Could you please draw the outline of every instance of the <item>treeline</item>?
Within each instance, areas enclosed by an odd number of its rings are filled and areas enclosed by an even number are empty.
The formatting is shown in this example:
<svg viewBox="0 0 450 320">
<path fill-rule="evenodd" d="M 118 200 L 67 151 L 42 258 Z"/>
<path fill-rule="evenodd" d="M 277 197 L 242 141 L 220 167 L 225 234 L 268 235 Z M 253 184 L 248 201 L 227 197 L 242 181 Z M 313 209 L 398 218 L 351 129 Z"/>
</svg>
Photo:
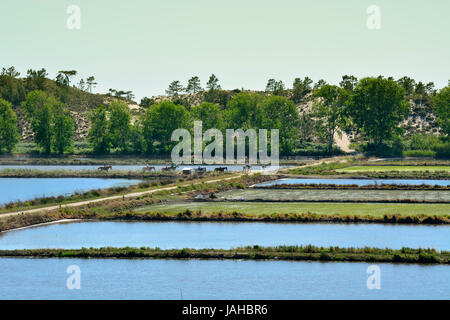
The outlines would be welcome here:
<svg viewBox="0 0 450 320">
<path fill-rule="evenodd" d="M 192 77 L 184 87 L 180 81 L 173 81 L 166 90 L 167 100 L 157 102 L 154 98 L 143 97 L 140 104 L 144 109 L 144 113 L 136 117 L 132 116 L 127 104 L 134 96 L 131 91 L 109 89 L 108 97 L 116 98 L 104 106 L 104 96 L 91 94 L 92 89 L 97 84 L 93 76 L 80 80 L 77 86 L 70 83 L 77 72 L 73 70 L 59 71 L 54 80 L 48 79 L 46 70 L 28 70 L 26 78 L 21 78 L 13 66 L 2 71 L 0 78 L 0 151 L 11 152 L 18 141 L 17 120 L 14 110 L 16 106 L 22 106 L 33 130 L 35 142 L 39 145 L 44 153 L 68 153 L 73 151 L 74 122 L 67 107 L 86 105 L 90 108 L 91 127 L 88 137 L 94 154 L 123 153 L 146 154 L 169 154 L 175 143 L 170 140 L 171 134 L 177 127 L 192 130 L 193 120 L 203 121 L 203 129 L 216 128 L 224 132 L 226 128 L 235 129 L 280 129 L 280 154 L 285 155 L 296 154 L 311 136 L 325 144 L 327 154 L 335 153 L 334 136 L 342 132 L 355 133 L 364 140 L 356 147 L 362 151 L 400 153 L 407 149 L 413 155 L 427 155 L 425 151 L 430 151 L 431 155 L 450 156 L 450 144 L 448 137 L 450 129 L 450 86 L 437 91 L 432 83 L 425 84 L 406 77 L 396 80 L 392 78 L 374 77 L 359 79 L 353 76 L 345 75 L 339 85 L 332 85 L 320 80 L 315 83 L 308 77 L 295 79 L 290 89 L 281 80 L 269 79 L 264 93 L 236 89 L 231 91 L 222 90 L 216 75 L 210 75 L 204 90 L 198 77 Z M 440 128 L 440 136 L 417 134 L 405 139 L 402 124 L 411 112 L 410 102 L 424 106 L 435 116 Z M 184 92 L 200 97 L 200 104 L 191 102 Z M 306 110 L 308 101 L 312 101 L 312 110 Z"/>
<path fill-rule="evenodd" d="M 352 76 L 344 76 L 339 86 L 327 84 L 323 79 L 314 84 L 310 78 L 295 79 L 292 89 L 286 89 L 283 83 L 274 79 L 268 81 L 265 92 L 255 92 L 238 90 L 230 91 L 222 90 L 216 76 L 212 74 L 208 81 L 206 90 L 202 88 L 198 77 L 191 77 L 185 89 L 179 81 L 173 81 L 166 92 L 171 99 L 156 103 L 152 98 L 143 98 L 141 104 L 145 109 L 145 113 L 132 126 L 129 121 L 131 117 L 125 103 L 118 101 L 111 103 L 109 110 L 103 106 L 95 110 L 92 118 L 92 127 L 89 138 L 96 153 L 107 153 L 115 148 L 121 152 L 133 152 L 151 154 L 168 154 L 175 143 L 169 140 L 172 132 L 178 128 L 192 129 L 193 120 L 202 120 L 204 129 L 216 128 L 224 132 L 226 128 L 280 129 L 280 153 L 284 155 L 295 154 L 307 135 L 316 135 L 327 144 L 327 154 L 335 152 L 334 144 L 334 134 L 347 131 L 360 133 L 367 141 L 359 146 L 364 151 L 401 153 L 404 149 L 413 150 L 438 150 L 440 156 L 449 156 L 450 145 L 448 139 L 449 128 L 450 86 L 437 91 L 432 83 L 425 84 L 406 77 L 396 80 L 382 77 L 357 79 Z M 402 139 L 404 131 L 400 125 L 411 112 L 410 100 L 431 106 L 441 128 L 441 136 L 416 134 L 407 140 Z M 202 92 L 204 102 L 198 105 L 191 106 L 183 92 L 194 94 Z M 307 98 L 313 101 L 312 110 L 307 114 L 302 114 L 298 104 L 304 102 Z"/>
<path fill-rule="evenodd" d="M 91 119 L 92 126 L 89 135 L 89 140 L 92 144 L 95 153 L 109 153 L 113 148 L 123 153 L 170 154 L 175 142 L 171 142 L 171 133 L 178 128 L 185 128 L 192 131 L 194 120 L 202 120 L 204 130 L 216 128 L 224 132 L 226 128 L 241 128 L 245 130 L 252 128 L 267 128 L 280 130 L 280 148 L 285 155 L 291 153 L 294 149 L 297 138 L 298 118 L 298 113 L 293 102 L 284 97 L 274 96 L 266 97 L 253 93 L 240 93 L 232 98 L 227 105 L 227 109 L 222 109 L 220 105 L 208 102 L 204 102 L 187 110 L 183 105 L 178 105 L 172 101 L 163 101 L 154 105 L 150 108 L 146 109 L 145 114 L 132 124 L 130 123 L 131 115 L 126 104 L 118 100 L 114 101 L 107 107 L 99 107 L 92 112 Z"/>
<path fill-rule="evenodd" d="M 23 107 L 26 118 L 30 123 L 34 136 L 34 140 L 44 153 L 48 154 L 52 153 L 59 154 L 73 152 L 74 120 L 70 114 L 68 106 L 73 110 L 83 110 L 102 105 L 103 101 L 102 95 L 92 94 L 92 90 L 97 84 L 93 75 L 84 79 L 80 79 L 77 85 L 72 83 L 72 78 L 78 74 L 76 70 L 62 70 L 57 72 L 54 80 L 49 79 L 47 71 L 43 68 L 38 70 L 28 69 L 25 77 L 20 78 L 20 74 L 14 67 L 2 68 L 0 76 L 0 152 L 11 152 L 20 139 L 18 127 L 17 108 Z"/>
<path fill-rule="evenodd" d="M 54 97 L 58 100 L 73 107 L 99 106 L 103 101 L 100 95 L 92 94 L 92 90 L 97 84 L 94 76 L 90 76 L 85 79 L 81 78 L 77 84 L 72 82 L 73 78 L 79 74 L 76 70 L 64 70 L 58 71 L 53 81 L 51 80 L 46 69 L 42 68 L 38 70 L 29 69 L 24 77 L 20 77 L 20 73 L 13 66 L 8 68 L 2 68 L 0 76 L 0 98 L 9 102 L 14 106 L 20 106 L 25 99 L 29 92 L 36 90 L 44 91 L 47 94 Z"/>
</svg>

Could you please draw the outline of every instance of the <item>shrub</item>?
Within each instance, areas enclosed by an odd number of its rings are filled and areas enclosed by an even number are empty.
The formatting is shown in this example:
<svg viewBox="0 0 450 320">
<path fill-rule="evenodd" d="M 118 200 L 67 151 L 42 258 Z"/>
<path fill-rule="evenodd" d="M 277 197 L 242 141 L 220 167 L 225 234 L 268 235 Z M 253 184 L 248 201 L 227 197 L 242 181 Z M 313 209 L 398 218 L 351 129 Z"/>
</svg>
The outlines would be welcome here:
<svg viewBox="0 0 450 320">
<path fill-rule="evenodd" d="M 405 142 L 406 146 L 411 150 L 419 150 L 426 151 L 433 150 L 439 143 L 439 138 L 436 136 L 432 134 L 413 134 L 410 139 Z"/>
<path fill-rule="evenodd" d="M 190 252 L 189 249 L 185 248 L 181 249 L 178 253 L 177 256 L 186 258 L 190 256 Z"/>
<path fill-rule="evenodd" d="M 449 141 L 438 144 L 435 148 L 436 156 L 438 158 L 446 158 L 446 159 L 450 158 L 450 141 Z"/>
<path fill-rule="evenodd" d="M 407 151 L 403 151 L 403 156 L 406 157 L 434 157 L 436 156 L 436 152 L 431 150 L 405 150 Z"/>
<path fill-rule="evenodd" d="M 331 260 L 331 255 L 325 252 L 321 252 L 320 256 L 320 260 L 328 261 Z"/>
<path fill-rule="evenodd" d="M 423 263 L 427 263 L 440 262 L 439 258 L 436 256 L 432 254 L 424 253 L 420 253 L 419 256 L 418 261 Z"/>
</svg>

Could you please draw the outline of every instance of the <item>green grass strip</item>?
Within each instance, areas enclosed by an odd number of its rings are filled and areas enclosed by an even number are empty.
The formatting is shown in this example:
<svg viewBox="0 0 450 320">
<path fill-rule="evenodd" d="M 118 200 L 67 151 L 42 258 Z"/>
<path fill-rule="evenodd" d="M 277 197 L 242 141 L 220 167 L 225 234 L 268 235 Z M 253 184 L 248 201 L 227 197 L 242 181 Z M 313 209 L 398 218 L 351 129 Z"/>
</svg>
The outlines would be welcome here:
<svg viewBox="0 0 450 320">
<path fill-rule="evenodd" d="M 345 168 L 335 170 L 338 172 L 374 172 L 372 171 L 379 172 L 402 171 L 412 172 L 421 171 L 441 171 L 450 172 L 450 166 L 353 166 Z"/>
<path fill-rule="evenodd" d="M 146 247 L 136 248 L 129 247 L 119 248 L 108 247 L 100 248 L 60 249 L 32 249 L 10 250 L 0 250 L 0 257 L 28 257 L 51 258 L 122 258 L 126 259 L 141 258 L 166 259 L 234 259 L 267 260 L 314 261 L 347 262 L 366 262 L 375 263 L 379 262 L 396 263 L 441 264 L 450 264 L 450 251 L 437 251 L 433 249 L 419 249 L 403 248 L 398 250 L 390 249 L 371 248 L 367 247 L 363 248 L 316 247 L 311 245 L 305 246 L 291 246 L 263 247 L 256 245 L 252 246 L 229 249 L 176 249 L 162 250 L 158 248 L 150 248 Z"/>
</svg>

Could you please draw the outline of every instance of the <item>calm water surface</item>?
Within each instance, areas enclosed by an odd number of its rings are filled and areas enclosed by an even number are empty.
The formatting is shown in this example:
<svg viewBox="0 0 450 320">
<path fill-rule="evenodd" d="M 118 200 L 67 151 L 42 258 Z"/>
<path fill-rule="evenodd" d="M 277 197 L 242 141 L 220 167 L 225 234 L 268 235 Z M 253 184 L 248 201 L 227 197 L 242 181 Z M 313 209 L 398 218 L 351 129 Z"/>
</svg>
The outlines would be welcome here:
<svg viewBox="0 0 450 320">
<path fill-rule="evenodd" d="M 16 201 L 25 201 L 40 197 L 65 195 L 70 195 L 77 191 L 83 192 L 94 189 L 100 189 L 121 186 L 127 186 L 140 183 L 140 180 L 118 179 L 90 178 L 0 178 L 0 205 L 3 205 L 9 202 Z"/>
<path fill-rule="evenodd" d="M 265 261 L 183 260 L 154 260 L 86 259 L 44 259 L 22 258 L 0 258 L 0 299 L 199 299 L 450 299 L 450 267 L 438 265 L 379 264 L 381 271 L 381 290 L 367 290 L 367 263 L 330 263 L 308 262 Z M 66 271 L 69 265 L 78 265 L 81 271 L 81 290 L 67 290 L 66 283 L 68 275 Z"/>
<path fill-rule="evenodd" d="M 424 180 L 414 179 L 332 179 L 320 178 L 316 179 L 310 178 L 286 178 L 262 183 L 254 186 L 269 186 L 285 184 L 325 184 L 348 185 L 357 185 L 361 186 L 372 185 L 391 184 L 406 185 L 423 185 L 421 184 L 429 185 L 450 186 L 450 180 L 430 180 L 422 179 Z"/>
<path fill-rule="evenodd" d="M 305 245 L 351 247 L 366 247 L 393 248 L 398 249 L 402 247 L 423 248 L 433 247 L 438 250 L 450 250 L 449 234 L 450 226 L 398 225 L 366 224 L 316 224 L 277 223 L 185 222 L 119 222 L 101 221 L 99 222 L 73 222 L 47 225 L 0 233 L 0 249 L 43 248 L 71 248 L 112 246 L 113 247 L 138 247 L 145 246 L 165 249 L 178 248 L 230 248 L 249 245 L 275 246 L 280 245 Z"/>
</svg>

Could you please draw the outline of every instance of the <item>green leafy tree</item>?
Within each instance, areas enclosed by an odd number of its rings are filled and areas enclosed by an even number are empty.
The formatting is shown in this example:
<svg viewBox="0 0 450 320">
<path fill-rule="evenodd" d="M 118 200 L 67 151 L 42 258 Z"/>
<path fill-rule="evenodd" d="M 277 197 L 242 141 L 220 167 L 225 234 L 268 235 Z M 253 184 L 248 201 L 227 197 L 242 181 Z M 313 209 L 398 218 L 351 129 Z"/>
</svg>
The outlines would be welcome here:
<svg viewBox="0 0 450 320">
<path fill-rule="evenodd" d="M 266 87 L 265 91 L 268 92 L 272 93 L 274 95 L 282 95 L 285 89 L 285 87 L 282 81 L 277 81 L 274 79 L 269 79 L 267 84 Z"/>
<path fill-rule="evenodd" d="M 130 91 L 118 90 L 110 88 L 108 94 L 109 96 L 113 96 L 117 98 L 118 99 L 126 99 L 130 100 L 134 99 L 134 94 Z"/>
<path fill-rule="evenodd" d="M 440 142 L 440 141 L 439 137 L 432 134 L 428 134 L 414 133 L 410 138 L 410 139 L 405 142 L 409 150 L 434 150 L 436 146 L 438 146 Z"/>
<path fill-rule="evenodd" d="M 268 92 L 273 92 L 275 87 L 276 81 L 276 80 L 272 78 L 270 79 L 269 79 L 266 85 L 266 87 L 265 91 Z"/>
<path fill-rule="evenodd" d="M 140 106 L 144 108 L 149 108 L 151 106 L 155 104 L 155 100 L 151 98 L 145 97 L 143 97 L 140 102 Z"/>
<path fill-rule="evenodd" d="M 355 86 L 356 86 L 358 81 L 357 77 L 350 75 L 345 75 L 342 77 L 342 81 L 339 83 L 340 87 L 350 92 L 354 90 Z"/>
<path fill-rule="evenodd" d="M 405 119 L 409 111 L 409 104 L 405 99 L 405 92 L 403 88 L 395 82 L 391 80 L 380 78 L 364 78 L 359 81 L 356 87 L 348 105 L 347 114 L 355 125 L 366 134 L 376 149 L 382 146 L 385 141 L 393 138 L 395 134 L 400 133 L 399 123 Z"/>
<path fill-rule="evenodd" d="M 9 67 L 11 68 L 5 69 L 5 67 L 0 75 L 0 97 L 10 102 L 14 105 L 19 105 L 25 98 L 25 88 L 21 79 L 16 79 L 19 73 L 15 71 L 14 67 Z"/>
<path fill-rule="evenodd" d="M 212 91 L 209 91 L 205 93 L 204 98 L 206 102 L 208 102 L 215 103 L 220 105 L 222 109 L 226 109 L 228 102 L 232 99 L 233 95 L 233 94 L 228 91 L 222 90 L 216 90 Z"/>
<path fill-rule="evenodd" d="M 168 89 L 166 90 L 166 94 L 170 96 L 177 96 L 184 90 L 182 85 L 181 85 L 180 81 L 177 80 L 170 83 Z"/>
<path fill-rule="evenodd" d="M 255 93 L 251 93 L 243 92 L 245 93 L 240 93 L 233 97 L 229 102 L 227 108 L 226 116 L 227 124 L 227 128 L 234 129 L 242 128 L 244 130 L 251 128 L 260 128 L 262 123 L 263 110 L 263 106 L 264 98 L 260 95 Z"/>
<path fill-rule="evenodd" d="M 299 146 L 306 146 L 308 142 L 309 143 L 313 141 L 316 135 L 317 130 L 316 129 L 316 122 L 319 122 L 313 119 L 309 115 L 303 114 L 299 116 L 299 127 L 298 125 L 299 131 Z"/>
<path fill-rule="evenodd" d="M 48 74 L 46 70 L 46 69 L 43 68 L 39 70 L 35 70 L 29 69 L 27 72 L 27 76 L 25 80 L 25 84 L 26 88 L 28 91 L 39 90 L 45 90 L 46 78 Z"/>
<path fill-rule="evenodd" d="M 2 70 L 1 75 L 5 75 L 14 78 L 18 78 L 20 76 L 20 72 L 17 71 L 14 66 L 12 66 L 8 68 L 4 68 L 3 66 Z"/>
<path fill-rule="evenodd" d="M 408 97 L 412 97 L 414 93 L 415 85 L 416 85 L 415 80 L 409 77 L 405 76 L 397 80 L 397 83 L 403 87 L 405 91 L 406 96 Z"/>
<path fill-rule="evenodd" d="M 275 85 L 273 92 L 273 94 L 279 96 L 283 95 L 285 90 L 285 86 L 283 82 L 280 80 L 276 82 Z"/>
<path fill-rule="evenodd" d="M 194 119 L 202 121 L 203 131 L 211 128 L 215 128 L 220 130 L 224 130 L 224 124 L 223 113 L 219 105 L 213 103 L 205 102 L 197 106 L 191 107 L 191 113 Z"/>
<path fill-rule="evenodd" d="M 58 71 L 57 77 L 57 81 L 64 85 L 69 86 L 70 86 L 70 84 L 71 78 L 78 74 L 76 70 L 60 70 L 62 71 Z"/>
<path fill-rule="evenodd" d="M 295 78 L 293 85 L 293 94 L 292 98 L 295 103 L 298 103 L 312 90 L 311 85 L 313 82 L 309 77 L 305 77 L 303 81 L 299 78 Z"/>
<path fill-rule="evenodd" d="M 4 151 L 11 152 L 19 140 L 19 137 L 17 125 L 17 117 L 12 108 L 12 104 L 5 100 L 0 99 L 0 153 Z"/>
<path fill-rule="evenodd" d="M 25 111 L 26 109 L 27 117 L 31 123 L 31 128 L 34 134 L 34 140 L 44 151 L 44 153 L 49 154 L 51 153 L 52 136 L 52 131 L 51 127 L 52 121 L 52 109 L 57 102 L 54 98 L 47 96 L 47 94 L 42 91 L 35 90 L 29 93 L 23 104 Z"/>
<path fill-rule="evenodd" d="M 53 106 L 52 128 L 53 148 L 57 154 L 62 154 L 67 151 L 73 151 L 74 122 L 67 109 L 62 103 L 58 102 Z"/>
<path fill-rule="evenodd" d="M 186 90 L 188 93 L 192 93 L 194 94 L 203 90 L 201 86 L 200 80 L 198 76 L 195 76 L 188 80 L 188 84 L 187 85 Z"/>
<path fill-rule="evenodd" d="M 337 86 L 325 84 L 315 92 L 315 97 L 319 98 L 313 105 L 313 116 L 319 119 L 319 134 L 327 141 L 328 147 L 328 152 L 332 153 L 335 134 L 339 128 L 344 128 L 346 122 L 345 109 L 348 98 L 347 90 Z"/>
<path fill-rule="evenodd" d="M 139 154 L 144 152 L 145 142 L 144 144 L 143 134 L 143 130 L 141 125 L 139 121 L 137 121 L 131 126 L 130 137 L 131 145 L 131 149 L 134 153 Z"/>
<path fill-rule="evenodd" d="M 39 145 L 44 149 L 44 153 L 49 154 L 51 153 L 52 139 L 52 116 L 53 108 L 57 103 L 56 99 L 52 97 L 48 97 L 45 102 L 41 110 L 38 110 L 33 117 L 31 124 L 35 137 L 35 142 Z"/>
<path fill-rule="evenodd" d="M 318 90 L 327 83 L 325 80 L 321 79 L 315 84 L 314 85 L 314 90 Z"/>
<path fill-rule="evenodd" d="M 170 152 L 172 147 L 174 144 L 171 140 L 171 136 L 173 131 L 179 128 L 189 128 L 189 115 L 184 106 L 180 105 L 176 105 L 171 101 L 163 101 L 152 106 L 152 108 L 146 110 L 142 123 L 143 125 L 143 135 L 147 153 L 155 152 L 155 143 L 159 144 L 158 147 L 160 153 L 166 154 Z"/>
<path fill-rule="evenodd" d="M 112 146 L 119 149 L 120 151 L 124 152 L 128 151 L 128 145 L 130 140 L 131 128 L 130 122 L 131 118 L 131 115 L 127 104 L 119 100 L 115 100 L 109 105 L 110 113 L 110 130 L 112 142 Z"/>
<path fill-rule="evenodd" d="M 438 91 L 440 92 L 434 96 L 433 103 L 434 112 L 436 113 L 437 117 L 437 121 L 442 130 L 444 134 L 450 135 L 450 85 Z"/>
<path fill-rule="evenodd" d="M 280 152 L 283 154 L 288 154 L 292 152 L 298 139 L 298 135 L 299 115 L 294 104 L 294 102 L 284 97 L 278 96 L 271 96 L 264 101 L 263 108 L 263 114 L 262 127 L 268 130 L 277 129 L 279 130 L 280 138 Z"/>
<path fill-rule="evenodd" d="M 53 148 L 56 153 L 63 153 L 70 150 L 73 143 L 74 123 L 67 110 L 66 106 L 54 98 L 41 91 L 33 91 L 28 94 L 26 99 L 23 104 L 28 119 L 30 120 L 35 142 L 41 147 L 46 154 L 50 154 Z"/>
<path fill-rule="evenodd" d="M 206 85 L 207 89 L 210 91 L 220 90 L 221 88 L 220 84 L 219 83 L 219 79 L 213 74 L 212 73 Z"/>
<path fill-rule="evenodd" d="M 95 77 L 93 76 L 91 76 L 86 79 L 87 88 L 88 92 L 92 93 L 92 88 L 93 88 L 99 83 L 95 82 Z"/>
<path fill-rule="evenodd" d="M 45 92 L 38 90 L 36 90 L 29 93 L 28 94 L 25 101 L 24 101 L 22 105 L 24 108 L 29 119 L 31 119 L 39 110 L 43 108 L 44 105 L 48 98 L 48 96 Z"/>
<path fill-rule="evenodd" d="M 91 127 L 88 136 L 88 140 L 92 145 L 94 153 L 99 154 L 106 154 L 110 152 L 111 145 L 111 137 L 109 127 L 109 121 L 108 121 L 106 108 L 104 106 L 100 106 L 92 111 L 90 115 Z"/>
<path fill-rule="evenodd" d="M 423 105 L 423 101 L 426 95 L 426 85 L 420 81 L 416 84 L 414 94 L 416 99 L 418 100 L 420 105 Z"/>
<path fill-rule="evenodd" d="M 136 97 L 135 96 L 132 92 L 133 91 L 125 91 L 124 94 L 126 98 L 126 99 L 131 100 L 132 100 Z"/>
<path fill-rule="evenodd" d="M 78 82 L 78 87 L 81 91 L 85 91 L 87 87 L 86 86 L 86 81 L 85 83 L 84 79 L 80 79 L 79 84 Z"/>
<path fill-rule="evenodd" d="M 62 73 L 58 73 L 56 76 L 55 81 L 58 86 L 64 86 L 65 84 L 65 79 L 63 74 Z"/>
<path fill-rule="evenodd" d="M 434 82 L 430 82 L 425 85 L 425 90 L 427 95 L 434 95 L 436 93 L 435 86 Z"/>
</svg>

